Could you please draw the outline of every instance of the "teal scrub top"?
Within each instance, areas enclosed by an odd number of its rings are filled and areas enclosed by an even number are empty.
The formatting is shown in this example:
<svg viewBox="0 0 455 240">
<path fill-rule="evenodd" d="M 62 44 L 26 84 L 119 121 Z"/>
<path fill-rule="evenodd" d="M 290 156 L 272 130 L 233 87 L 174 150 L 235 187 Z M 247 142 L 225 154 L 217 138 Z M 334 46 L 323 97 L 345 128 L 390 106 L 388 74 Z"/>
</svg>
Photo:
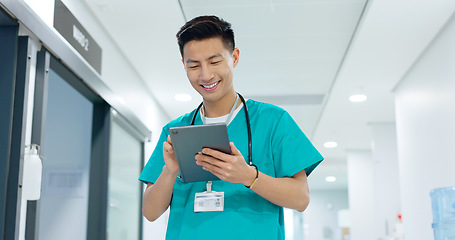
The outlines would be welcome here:
<svg viewBox="0 0 455 240">
<path fill-rule="evenodd" d="M 194 203 L 195 193 L 206 191 L 206 182 L 184 183 L 178 178 L 174 186 L 166 235 L 166 239 L 211 239 L 239 239 L 284 240 L 284 225 L 283 208 L 268 201 L 243 185 L 238 183 L 232 183 L 220 180 L 213 181 L 211 190 L 225 193 L 224 212 L 194 212 Z M 321 155 L 286 111 L 274 105 L 257 102 L 250 99 L 246 102 L 250 119 L 252 135 L 252 158 L 259 171 L 270 176 L 278 178 L 290 177 L 304 169 L 308 176 L 323 159 Z M 164 164 L 162 144 L 167 138 L 169 127 L 190 125 L 194 110 L 174 120 L 164 126 L 156 147 L 138 179 L 145 183 L 154 183 L 160 175 Z M 248 136 L 245 113 L 242 108 L 227 127 L 229 138 L 242 154 L 246 161 L 248 161 Z M 194 125 L 202 124 L 202 120 L 198 114 Z"/>
</svg>

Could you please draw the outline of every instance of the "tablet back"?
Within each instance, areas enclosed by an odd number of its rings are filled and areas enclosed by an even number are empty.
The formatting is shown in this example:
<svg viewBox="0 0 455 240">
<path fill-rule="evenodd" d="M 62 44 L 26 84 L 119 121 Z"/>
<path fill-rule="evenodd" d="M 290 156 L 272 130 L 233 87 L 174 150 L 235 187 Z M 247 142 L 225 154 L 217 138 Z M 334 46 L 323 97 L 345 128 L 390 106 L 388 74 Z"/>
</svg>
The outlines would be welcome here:
<svg viewBox="0 0 455 240">
<path fill-rule="evenodd" d="M 195 125 L 180 127 L 173 127 L 169 128 L 169 132 L 176 157 L 180 168 L 180 172 L 183 182 L 194 182 L 218 180 L 220 179 L 208 171 L 202 169 L 202 167 L 196 164 L 195 155 L 202 150 L 202 148 L 206 147 L 218 150 L 222 152 L 230 154 L 230 150 L 229 141 L 226 124 L 224 123 L 217 124 L 199 125 Z"/>
</svg>

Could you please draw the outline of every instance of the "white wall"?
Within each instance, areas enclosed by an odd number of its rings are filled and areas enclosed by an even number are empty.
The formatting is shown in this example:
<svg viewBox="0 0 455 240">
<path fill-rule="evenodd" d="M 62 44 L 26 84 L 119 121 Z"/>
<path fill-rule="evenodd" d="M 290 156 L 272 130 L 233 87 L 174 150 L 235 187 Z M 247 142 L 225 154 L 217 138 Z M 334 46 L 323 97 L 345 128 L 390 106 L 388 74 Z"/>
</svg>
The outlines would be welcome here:
<svg viewBox="0 0 455 240">
<path fill-rule="evenodd" d="M 349 207 L 348 200 L 348 194 L 347 190 L 315 190 L 310 192 L 310 203 L 307 209 L 303 213 L 303 219 L 304 227 L 303 231 L 305 240 L 335 240 L 340 239 L 340 236 L 338 220 L 338 211 Z M 300 238 L 295 238 L 296 240 Z"/>
<path fill-rule="evenodd" d="M 167 123 L 170 119 L 157 102 L 145 83 L 146 79 L 142 79 L 126 57 L 107 33 L 90 10 L 84 1 L 78 0 L 63 0 L 64 3 L 102 48 L 103 52 L 102 61 L 102 79 L 125 103 L 144 123 L 148 127 L 153 131 L 154 136 L 159 136 L 162 126 Z"/>
<path fill-rule="evenodd" d="M 142 79 L 136 70 L 107 32 L 87 6 L 85 0 L 62 0 L 71 12 L 102 48 L 102 79 L 114 92 L 144 123 L 148 127 L 153 131 L 153 136 L 159 136 L 160 132 L 162 126 L 167 123 L 170 119 L 158 103 L 145 83 L 146 79 Z M 54 0 L 24 0 L 43 20 L 51 29 L 53 24 L 53 14 Z"/>
<path fill-rule="evenodd" d="M 373 140 L 371 151 L 363 150 L 354 150 L 348 151 L 348 183 L 349 201 L 351 217 L 351 240 L 365 240 L 388 239 L 391 237 L 397 237 L 396 233 L 397 231 L 396 226 L 399 222 L 398 216 L 401 212 L 398 163 L 397 150 L 396 131 L 394 123 L 369 123 L 372 132 Z"/>
<path fill-rule="evenodd" d="M 375 220 L 374 218 L 375 214 L 375 198 L 374 163 L 371 151 L 363 150 L 352 150 L 347 152 L 348 180 L 348 185 L 349 203 L 351 215 L 351 240 L 367 240 L 372 239 L 376 240 L 375 235 L 376 235 Z"/>
<path fill-rule="evenodd" d="M 395 236 L 396 231 L 395 227 L 398 222 L 399 224 L 398 214 L 401 214 L 400 197 L 398 159 L 395 123 L 369 123 L 373 136 L 372 155 L 374 162 L 373 166 L 374 170 L 374 174 L 375 206 L 375 216 L 374 216 L 377 239 L 382 238 L 387 240 L 386 236 L 390 237 Z"/>
<path fill-rule="evenodd" d="M 454 145 L 455 141 L 455 49 L 455 20 L 453 16 L 448 24 L 430 45 L 396 89 L 396 116 L 399 162 L 400 166 L 401 192 L 404 226 L 406 239 L 419 240 L 433 239 L 431 225 L 432 221 L 431 210 L 430 191 L 435 188 L 447 186 L 455 186 L 455 149 Z"/>
</svg>

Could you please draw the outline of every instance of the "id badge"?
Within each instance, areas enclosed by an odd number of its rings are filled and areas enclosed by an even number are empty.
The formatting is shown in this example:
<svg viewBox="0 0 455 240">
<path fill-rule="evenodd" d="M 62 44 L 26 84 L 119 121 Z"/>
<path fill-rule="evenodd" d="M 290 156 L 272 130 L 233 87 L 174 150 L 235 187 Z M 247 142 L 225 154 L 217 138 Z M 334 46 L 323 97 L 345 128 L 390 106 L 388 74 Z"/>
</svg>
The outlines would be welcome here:
<svg viewBox="0 0 455 240">
<path fill-rule="evenodd" d="M 223 211 L 224 209 L 224 192 L 216 192 L 212 191 L 210 192 L 206 192 L 196 193 L 195 195 L 194 208 L 194 212 L 200 212 L 219 211 Z"/>
</svg>

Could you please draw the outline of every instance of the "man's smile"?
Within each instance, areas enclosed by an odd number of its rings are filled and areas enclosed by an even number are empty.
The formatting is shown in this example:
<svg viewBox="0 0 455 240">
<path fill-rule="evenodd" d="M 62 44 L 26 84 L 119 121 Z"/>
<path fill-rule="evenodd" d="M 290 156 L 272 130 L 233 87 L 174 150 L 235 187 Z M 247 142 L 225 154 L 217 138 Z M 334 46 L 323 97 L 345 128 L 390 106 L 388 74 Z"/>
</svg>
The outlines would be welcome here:
<svg viewBox="0 0 455 240">
<path fill-rule="evenodd" d="M 212 84 L 208 85 L 201 84 L 200 86 L 202 86 L 205 90 L 210 91 L 215 90 L 220 81 L 218 81 Z"/>
</svg>

